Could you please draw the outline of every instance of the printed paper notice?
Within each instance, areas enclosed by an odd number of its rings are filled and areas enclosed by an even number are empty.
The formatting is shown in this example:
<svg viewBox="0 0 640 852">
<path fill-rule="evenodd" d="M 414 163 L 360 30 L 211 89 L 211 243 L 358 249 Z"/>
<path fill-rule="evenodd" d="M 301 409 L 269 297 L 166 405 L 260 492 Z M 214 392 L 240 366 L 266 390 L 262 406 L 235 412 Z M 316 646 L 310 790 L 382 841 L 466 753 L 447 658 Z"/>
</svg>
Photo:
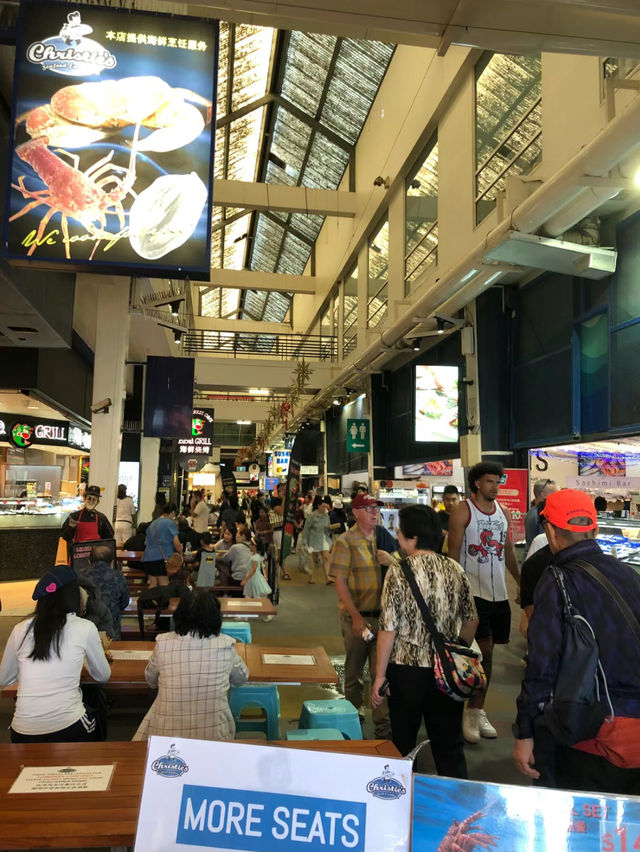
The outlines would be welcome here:
<svg viewBox="0 0 640 852">
<path fill-rule="evenodd" d="M 298 665 L 311 666 L 316 665 L 316 661 L 314 655 L 300 655 L 278 654 L 262 654 L 262 660 L 264 664 L 291 665 Z"/>
<path fill-rule="evenodd" d="M 148 660 L 152 656 L 153 650 L 110 650 L 109 652 L 113 660 Z"/>
<path fill-rule="evenodd" d="M 246 600 L 242 601 L 238 600 L 239 601 L 229 601 L 227 605 L 229 609 L 238 607 L 239 608 L 263 608 L 263 601 L 254 601 Z"/>
<path fill-rule="evenodd" d="M 8 793 L 42 793 L 88 791 L 107 791 L 109 787 L 115 764 L 108 765 L 23 767 L 19 775 Z"/>
</svg>

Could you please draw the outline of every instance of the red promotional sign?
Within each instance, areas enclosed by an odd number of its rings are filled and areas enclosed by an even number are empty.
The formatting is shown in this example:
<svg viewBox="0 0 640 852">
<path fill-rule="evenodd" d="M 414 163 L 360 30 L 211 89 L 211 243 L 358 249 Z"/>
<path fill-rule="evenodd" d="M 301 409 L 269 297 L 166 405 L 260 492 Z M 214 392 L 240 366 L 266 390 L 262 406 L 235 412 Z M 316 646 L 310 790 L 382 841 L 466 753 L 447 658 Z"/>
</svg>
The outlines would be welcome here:
<svg viewBox="0 0 640 852">
<path fill-rule="evenodd" d="M 498 501 L 503 507 L 509 509 L 512 519 L 511 535 L 513 543 L 524 540 L 525 536 L 524 520 L 528 507 L 528 471 L 524 469 L 504 469 L 504 479 L 499 488 Z"/>
</svg>

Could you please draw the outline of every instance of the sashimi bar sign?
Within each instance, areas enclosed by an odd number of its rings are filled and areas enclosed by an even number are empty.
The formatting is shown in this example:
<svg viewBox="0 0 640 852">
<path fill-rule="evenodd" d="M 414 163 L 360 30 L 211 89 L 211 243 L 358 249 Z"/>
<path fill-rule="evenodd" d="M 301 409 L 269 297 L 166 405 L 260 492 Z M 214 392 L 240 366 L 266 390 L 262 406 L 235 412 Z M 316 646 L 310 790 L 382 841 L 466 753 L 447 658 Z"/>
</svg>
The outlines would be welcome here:
<svg viewBox="0 0 640 852">
<path fill-rule="evenodd" d="M 7 441 L 17 448 L 26 449 L 34 445 L 47 445 L 71 447 L 88 450 L 91 446 L 91 437 L 90 433 L 66 421 L 35 419 L 16 414 L 4 414 L 0 421 L 0 441 Z"/>
<path fill-rule="evenodd" d="M 10 170 L 4 238 L 4 255 L 14 264 L 32 263 L 45 268 L 63 264 L 78 269 L 107 272 L 148 271 L 153 274 L 209 279 L 214 115 L 219 24 L 215 21 L 45 0 L 22 0 L 16 55 Z"/>
</svg>

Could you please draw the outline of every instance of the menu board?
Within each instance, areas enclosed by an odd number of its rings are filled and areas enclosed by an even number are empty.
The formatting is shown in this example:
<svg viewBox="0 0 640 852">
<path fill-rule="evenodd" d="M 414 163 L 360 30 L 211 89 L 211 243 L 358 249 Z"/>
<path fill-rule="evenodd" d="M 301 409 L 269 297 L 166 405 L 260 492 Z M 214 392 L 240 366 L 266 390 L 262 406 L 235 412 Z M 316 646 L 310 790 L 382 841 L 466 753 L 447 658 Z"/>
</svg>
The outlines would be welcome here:
<svg viewBox="0 0 640 852">
<path fill-rule="evenodd" d="M 209 279 L 213 149 L 218 35 L 218 22 L 93 5 L 23 0 L 17 39 L 8 216 L 5 222 L 4 255 L 14 264 L 29 262 L 47 269 L 62 264 L 80 270 L 127 273 L 144 271 L 156 275 Z"/>
<path fill-rule="evenodd" d="M 453 443 L 458 441 L 458 389 L 459 371 L 457 366 L 433 366 L 417 365 L 415 369 L 415 440 L 421 442 Z"/>
</svg>

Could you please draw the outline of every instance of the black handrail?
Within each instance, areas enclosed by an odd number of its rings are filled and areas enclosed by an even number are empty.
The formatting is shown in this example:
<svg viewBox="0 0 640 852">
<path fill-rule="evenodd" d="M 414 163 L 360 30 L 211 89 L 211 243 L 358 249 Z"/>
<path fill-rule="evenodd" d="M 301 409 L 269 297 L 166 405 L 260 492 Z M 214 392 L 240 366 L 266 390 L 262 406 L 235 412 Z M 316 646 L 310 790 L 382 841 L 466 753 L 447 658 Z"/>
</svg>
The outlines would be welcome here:
<svg viewBox="0 0 640 852">
<path fill-rule="evenodd" d="M 337 360 L 337 337 L 326 335 L 279 334 L 237 331 L 192 330 L 183 334 L 183 352 L 192 354 L 205 353 L 228 355 L 234 357 L 261 356 L 284 360 L 291 360 L 297 358 L 332 362 Z"/>
</svg>

